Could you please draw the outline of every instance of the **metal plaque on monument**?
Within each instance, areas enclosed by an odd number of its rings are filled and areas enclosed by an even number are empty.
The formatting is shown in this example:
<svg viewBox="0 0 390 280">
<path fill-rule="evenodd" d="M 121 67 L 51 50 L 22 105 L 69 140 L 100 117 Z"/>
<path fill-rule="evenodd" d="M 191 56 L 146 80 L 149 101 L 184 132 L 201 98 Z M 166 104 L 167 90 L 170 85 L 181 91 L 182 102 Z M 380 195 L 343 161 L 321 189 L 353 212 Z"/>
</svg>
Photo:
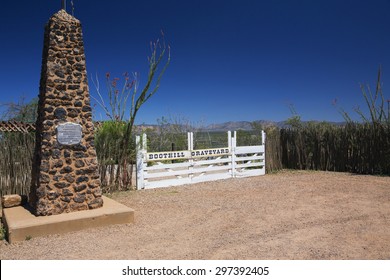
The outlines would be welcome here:
<svg viewBox="0 0 390 280">
<path fill-rule="evenodd" d="M 61 124 L 57 126 L 57 142 L 63 145 L 73 145 L 80 144 L 82 137 L 82 126 L 78 124 L 69 122 L 63 124 Z"/>
</svg>

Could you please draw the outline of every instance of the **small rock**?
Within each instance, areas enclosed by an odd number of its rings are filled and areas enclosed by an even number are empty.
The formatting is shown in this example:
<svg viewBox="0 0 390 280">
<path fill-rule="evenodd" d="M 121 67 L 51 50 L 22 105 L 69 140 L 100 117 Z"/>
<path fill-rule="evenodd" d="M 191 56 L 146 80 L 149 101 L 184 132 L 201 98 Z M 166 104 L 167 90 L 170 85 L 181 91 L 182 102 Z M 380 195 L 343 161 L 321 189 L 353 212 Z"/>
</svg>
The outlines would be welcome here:
<svg viewBox="0 0 390 280">
<path fill-rule="evenodd" d="M 5 208 L 9 208 L 19 206 L 24 204 L 27 202 L 27 198 L 28 197 L 15 194 L 13 195 L 4 195 L 2 198 L 2 207 Z"/>
</svg>

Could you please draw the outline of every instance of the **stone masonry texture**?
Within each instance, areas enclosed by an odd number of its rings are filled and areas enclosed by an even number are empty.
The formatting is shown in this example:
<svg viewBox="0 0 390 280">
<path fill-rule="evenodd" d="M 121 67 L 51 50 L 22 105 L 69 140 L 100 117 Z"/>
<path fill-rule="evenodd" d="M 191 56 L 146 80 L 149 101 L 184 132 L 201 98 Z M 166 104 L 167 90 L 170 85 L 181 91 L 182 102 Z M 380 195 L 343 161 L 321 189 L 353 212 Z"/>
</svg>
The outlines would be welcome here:
<svg viewBox="0 0 390 280">
<path fill-rule="evenodd" d="M 87 78 L 83 39 L 80 21 L 68 14 L 63 9 L 51 17 L 45 28 L 38 111 L 38 117 L 36 125 L 36 144 L 33 161 L 31 189 L 29 199 L 29 203 L 35 215 L 44 216 L 98 208 L 103 205 L 96 153 L 94 146 L 94 131 Z M 69 145 L 62 145 L 57 140 L 57 126 L 67 122 L 72 122 L 82 126 L 82 137 L 79 144 Z"/>
</svg>

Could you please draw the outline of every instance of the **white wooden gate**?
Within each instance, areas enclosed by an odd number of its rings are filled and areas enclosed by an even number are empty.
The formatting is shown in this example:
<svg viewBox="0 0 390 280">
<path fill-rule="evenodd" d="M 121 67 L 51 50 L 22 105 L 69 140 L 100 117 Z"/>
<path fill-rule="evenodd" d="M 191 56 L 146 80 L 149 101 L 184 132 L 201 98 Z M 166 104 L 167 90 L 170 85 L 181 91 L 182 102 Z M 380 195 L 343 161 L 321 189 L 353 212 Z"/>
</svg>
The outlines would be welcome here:
<svg viewBox="0 0 390 280">
<path fill-rule="evenodd" d="M 138 135 L 136 139 L 137 149 L 137 189 L 146 189 L 181 185 L 222 179 L 264 175 L 265 173 L 265 134 L 262 130 L 262 141 L 261 145 L 255 146 L 245 146 L 237 147 L 237 135 L 235 131 L 233 135 L 229 130 L 228 135 L 228 147 L 197 150 L 193 150 L 193 133 L 188 133 L 188 150 L 180 151 L 152 152 L 147 152 L 147 137 L 144 133 L 142 137 Z"/>
</svg>

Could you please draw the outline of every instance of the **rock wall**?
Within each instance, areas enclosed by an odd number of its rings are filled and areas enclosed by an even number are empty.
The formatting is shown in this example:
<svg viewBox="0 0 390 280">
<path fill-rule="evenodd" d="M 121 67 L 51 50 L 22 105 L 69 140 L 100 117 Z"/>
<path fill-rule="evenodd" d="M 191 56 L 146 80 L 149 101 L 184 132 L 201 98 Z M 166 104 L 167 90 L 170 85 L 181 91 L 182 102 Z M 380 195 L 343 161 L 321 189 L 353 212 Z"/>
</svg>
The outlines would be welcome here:
<svg viewBox="0 0 390 280">
<path fill-rule="evenodd" d="M 36 215 L 52 215 L 82 210 L 94 209 L 103 206 L 97 162 L 96 152 L 94 146 L 94 130 L 91 110 L 81 25 L 80 21 L 68 14 L 63 9 L 51 17 L 45 29 L 40 86 L 38 117 L 36 125 L 36 145 L 33 162 L 32 181 L 29 202 Z M 76 126 L 81 126 L 81 136 L 77 144 L 67 144 L 58 140 L 59 135 L 58 127 L 69 122 Z"/>
</svg>

